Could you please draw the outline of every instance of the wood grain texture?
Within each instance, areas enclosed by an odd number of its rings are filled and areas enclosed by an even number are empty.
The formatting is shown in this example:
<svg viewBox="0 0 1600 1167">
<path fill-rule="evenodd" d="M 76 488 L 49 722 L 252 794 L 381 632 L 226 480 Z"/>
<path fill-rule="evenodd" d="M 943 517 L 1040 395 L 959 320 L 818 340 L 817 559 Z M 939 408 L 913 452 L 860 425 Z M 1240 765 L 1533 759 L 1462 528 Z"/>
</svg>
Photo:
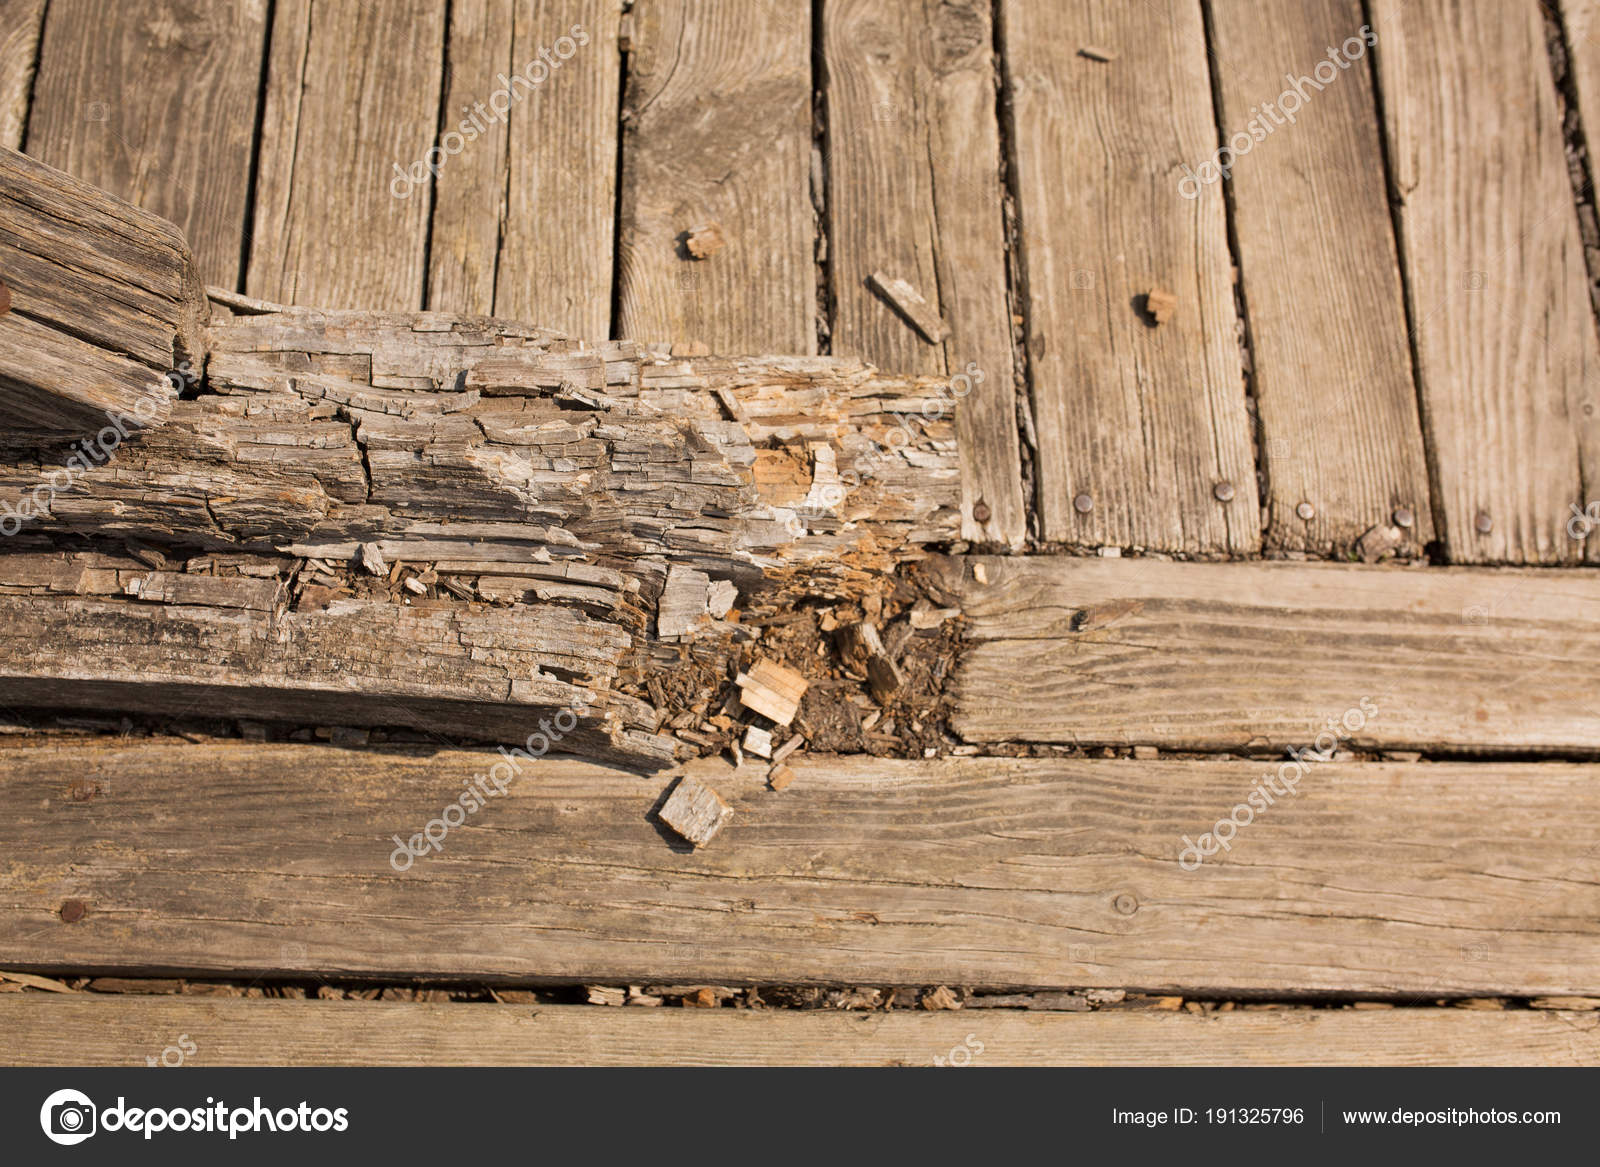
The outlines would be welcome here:
<svg viewBox="0 0 1600 1167">
<path fill-rule="evenodd" d="M 992 20 L 988 2 L 931 0 L 843 0 L 823 6 L 829 158 L 828 232 L 835 317 L 832 334 L 833 352 L 863 357 L 888 370 L 964 376 L 970 381 L 969 363 L 982 377 L 955 409 L 963 454 L 963 538 L 1016 545 L 1026 537 L 1026 512 L 1022 492 L 1005 246 Z M 951 334 L 940 346 L 926 343 L 867 283 L 872 273 L 880 269 L 915 286 L 942 317 Z M 982 522 L 972 512 L 980 503 L 988 515 Z"/>
<path fill-rule="evenodd" d="M 668 1009 L 219 999 L 18 993 L 0 995 L 1 1063 L 14 1066 L 142 1066 L 182 1032 L 197 1048 L 186 1064 L 198 1066 L 933 1066 L 959 1046 L 973 1066 L 1314 1066 L 1341 1065 L 1452 1066 L 1593 1066 L 1600 1063 L 1600 1019 L 1594 1013 L 1529 1011 L 1485 1012 L 1462 1009 L 1239 1011 L 1206 1015 L 1128 1012 L 1058 1014 L 1006 1011 L 842 1015 L 817 1011 Z"/>
<path fill-rule="evenodd" d="M 429 256 L 427 307 L 435 311 L 483 315 L 494 313 L 497 256 L 506 222 L 508 141 L 511 100 L 503 81 L 519 68 L 513 65 L 514 0 L 456 0 L 451 5 L 442 125 L 445 133 L 461 135 L 461 150 L 447 160 L 436 181 Z"/>
<path fill-rule="evenodd" d="M 28 153 L 174 222 L 188 238 L 205 282 L 232 288 L 239 283 L 246 228 L 251 161 L 267 23 L 267 0 L 81 0 L 52 7 L 42 47 L 28 137 Z"/>
<path fill-rule="evenodd" d="M 810 194 L 812 135 L 811 27 L 809 5 L 769 0 L 642 0 L 633 11 L 635 30 L 625 105 L 621 184 L 618 335 L 648 341 L 698 341 L 721 353 L 816 352 L 814 216 Z M 686 259 L 679 238 L 685 231 L 719 222 L 727 245 L 707 261 Z"/>
<path fill-rule="evenodd" d="M 1600 752 L 1600 721 L 1581 698 L 1600 659 L 1600 578 L 1524 571 L 1390 569 L 1313 563 L 1189 564 L 1126 560 L 985 560 L 985 584 L 969 578 L 963 597 L 972 645 L 958 675 L 957 731 L 973 741 L 1028 740 L 1084 744 L 1152 744 L 1175 749 L 1308 749 L 1330 722 L 1352 715 L 1342 746 L 1439 751 L 1478 749 Z"/>
<path fill-rule="evenodd" d="M 1383 150 L 1361 0 L 1314 0 L 1255 8 L 1224 2 L 1210 5 L 1215 72 L 1225 137 L 1245 147 L 1232 166 L 1231 189 L 1242 279 L 1249 318 L 1254 387 L 1267 483 L 1267 546 L 1326 555 L 1344 553 L 1372 526 L 1389 523 L 1398 507 L 1412 512 L 1405 551 L 1416 556 L 1433 538 L 1431 500 L 1394 231 L 1384 178 Z M 1222 198 L 1222 186 L 1192 181 L 1185 185 L 1203 199 Z M 1297 113 L 1277 109 L 1278 96 L 1293 92 Z M 1315 509 L 1309 522 L 1295 512 L 1306 501 Z"/>
<path fill-rule="evenodd" d="M 905 762 L 817 757 L 792 762 L 798 779 L 780 794 L 764 789 L 764 766 L 735 771 L 718 759 L 692 767 L 735 808 L 714 843 L 697 850 L 669 835 L 654 815 L 669 782 L 556 758 L 521 764 L 507 786 L 413 861 L 399 846 L 501 758 L 493 751 L 361 752 L 317 746 L 137 742 L 5 748 L 0 814 L 11 847 L 0 875 L 0 949 L 7 969 L 457 977 L 595 983 L 959 984 L 999 988 L 1114 987 L 1172 991 L 1453 995 L 1594 995 L 1600 983 L 1600 853 L 1590 832 L 1571 829 L 1600 811 L 1594 766 L 1516 763 L 1328 764 L 1191 872 L 1178 863 L 1186 840 L 1210 831 L 1263 778 L 1262 764 L 992 759 Z M 82 899 L 88 912 L 70 925 L 58 913 L 65 899 Z"/>
<path fill-rule="evenodd" d="M 612 336 L 611 309 L 614 263 L 621 54 L 618 44 L 619 0 L 536 0 L 516 5 L 515 60 L 526 78 L 549 75 L 513 107 L 510 118 L 509 199 L 496 283 L 495 312 L 583 336 L 600 338 Z"/>
<path fill-rule="evenodd" d="M 1260 546 L 1260 521 L 1223 204 L 1217 197 L 1186 200 L 1177 191 L 1182 167 L 1209 156 L 1218 145 L 1200 5 L 1184 0 L 1129 5 L 1113 0 L 1006 0 L 1001 9 L 1013 113 L 1038 457 L 1038 501 L 1046 540 L 1204 554 L 1253 552 Z M 1143 297 L 1157 287 L 1177 296 L 1175 316 L 1158 327 L 1146 321 Z M 1109 65 L 1078 54 L 1081 45 L 1101 45 L 1119 53 Z M 1235 488 L 1230 502 L 1219 502 L 1212 490 L 1224 480 Z M 1073 505 L 1081 495 L 1093 504 L 1086 513 Z"/>
<path fill-rule="evenodd" d="M 1454 562 L 1566 564 L 1585 559 L 1585 543 L 1566 532 L 1573 506 L 1584 507 L 1600 481 L 1600 354 L 1540 8 L 1536 0 L 1379 0 L 1371 6 L 1380 79 L 1421 382 L 1424 421 L 1436 485 L 1435 514 L 1445 550 Z M 1600 550 L 1589 536 L 1589 559 Z"/>
<path fill-rule="evenodd" d="M 35 71 L 45 0 L 0 0 L 0 148 L 21 149 Z"/>
<path fill-rule="evenodd" d="M 438 134 L 446 8 L 430 0 L 398 0 L 378 6 L 357 0 L 283 0 L 275 6 L 247 286 L 250 295 L 279 303 L 399 311 L 419 309 L 427 276 L 425 264 L 432 175 L 425 169 Z M 444 155 L 442 169 L 460 160 Z"/>
</svg>

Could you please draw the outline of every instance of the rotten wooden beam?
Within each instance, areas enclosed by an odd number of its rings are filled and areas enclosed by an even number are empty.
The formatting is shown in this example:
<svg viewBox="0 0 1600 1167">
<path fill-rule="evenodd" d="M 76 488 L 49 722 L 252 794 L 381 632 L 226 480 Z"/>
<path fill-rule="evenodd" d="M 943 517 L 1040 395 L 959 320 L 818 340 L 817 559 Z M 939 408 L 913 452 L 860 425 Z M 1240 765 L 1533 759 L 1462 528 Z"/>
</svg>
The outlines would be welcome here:
<svg viewBox="0 0 1600 1167">
<path fill-rule="evenodd" d="M 0 418 L 9 428 L 71 434 L 96 434 L 109 424 L 149 428 L 163 423 L 184 377 L 197 376 L 205 354 L 203 328 L 210 310 L 187 245 L 179 229 L 158 217 L 14 151 L 0 148 L 0 278 L 10 291 L 10 310 L 0 315 Z"/>
</svg>

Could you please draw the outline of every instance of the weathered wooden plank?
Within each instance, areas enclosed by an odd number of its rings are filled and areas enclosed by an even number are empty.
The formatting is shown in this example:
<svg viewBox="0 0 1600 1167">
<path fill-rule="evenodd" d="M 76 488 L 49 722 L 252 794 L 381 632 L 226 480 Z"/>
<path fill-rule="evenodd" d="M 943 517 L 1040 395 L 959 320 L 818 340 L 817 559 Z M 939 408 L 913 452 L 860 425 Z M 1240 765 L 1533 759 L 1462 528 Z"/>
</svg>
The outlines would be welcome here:
<svg viewBox="0 0 1600 1167">
<path fill-rule="evenodd" d="M 1600 480 L 1600 402 L 1593 387 L 1600 357 L 1540 8 L 1536 0 L 1381 0 L 1371 7 L 1395 195 L 1400 201 L 1400 226 L 1441 540 L 1453 562 L 1570 564 L 1584 559 L 1585 541 L 1571 537 L 1566 526 Z"/>
<path fill-rule="evenodd" d="M 697 341 L 725 353 L 815 353 L 814 213 L 810 196 L 812 112 L 810 11 L 806 4 L 765 4 L 756 20 L 742 0 L 644 0 L 633 9 L 634 36 L 625 103 L 621 182 L 618 335 L 650 341 Z M 727 245 L 705 261 L 688 258 L 680 237 L 697 226 L 719 224 Z"/>
<path fill-rule="evenodd" d="M 0 270 L 8 290 L 9 310 L 0 315 L 0 414 L 15 427 L 96 433 L 108 422 L 106 410 L 124 413 L 146 427 L 163 421 L 177 390 L 163 374 L 186 365 L 196 369 L 206 353 L 202 330 L 210 310 L 186 244 L 175 226 L 79 180 L 18 153 L 0 148 Z"/>
<path fill-rule="evenodd" d="M 1392 218 L 1384 180 L 1383 151 L 1360 0 L 1315 0 L 1257 10 L 1226 3 L 1211 5 L 1212 42 L 1225 141 L 1240 147 L 1230 166 L 1235 228 L 1249 320 L 1253 377 L 1266 477 L 1267 546 L 1325 554 L 1346 554 L 1369 529 L 1390 526 L 1400 515 L 1401 552 L 1416 556 L 1433 538 L 1431 500 Z M 1219 200 L 1224 196 L 1216 167 L 1201 166 L 1182 176 L 1177 190 L 1190 199 Z M 1291 67 L 1262 75 L 1261 62 Z"/>
<path fill-rule="evenodd" d="M 169 0 L 92 0 L 58 5 L 51 11 L 41 52 L 28 135 L 29 154 L 176 223 L 190 242 L 205 282 L 233 288 L 240 280 L 247 217 L 251 161 L 267 21 L 267 0 L 179 4 Z"/>
<path fill-rule="evenodd" d="M 1596 768 L 1556 763 L 1327 764 L 1188 871 L 1179 860 L 1268 777 L 1259 763 L 982 759 L 899 762 L 860 757 L 795 761 L 797 780 L 780 795 L 764 789 L 764 767 L 693 766 L 735 808 L 731 821 L 706 849 L 671 840 L 655 820 L 664 781 L 554 758 L 510 766 L 495 752 L 366 753 L 332 747 L 144 742 L 1 750 L 0 818 L 14 844 L 0 876 L 0 951 L 16 970 L 426 976 L 602 983 L 952 984 L 1005 987 L 1446 995 L 1595 995 L 1600 983 L 1600 855 L 1591 832 L 1572 829 L 1600 812 Z M 447 826 L 442 810 L 495 765 L 507 789 Z M 66 924 L 59 911 L 68 899 L 85 904 L 83 917 Z"/>
<path fill-rule="evenodd" d="M 1222 199 L 1184 200 L 1175 189 L 1182 167 L 1209 156 L 1217 147 L 1201 8 L 1188 0 L 1129 5 L 1112 0 L 1007 0 L 1001 9 L 1013 113 L 1038 457 L 1038 494 L 1044 538 L 1077 544 L 1131 546 L 1194 554 L 1254 552 L 1260 545 L 1260 520 Z M 1145 296 L 1158 289 L 1177 297 L 1173 318 L 1158 327 L 1147 318 Z M 1079 55 L 1081 45 L 1106 46 L 1118 54 L 1110 63 Z"/>
<path fill-rule="evenodd" d="M 1400 1010 L 1299 1009 L 1192 1014 L 1148 1012 L 1046 1013 L 1011 1011 L 919 1013 L 904 1010 L 873 1016 L 790 1010 L 611 1009 L 588 1006 L 497 1007 L 468 1004 L 252 1000 L 213 998 L 18 993 L 0 995 L 0 1024 L 8 1035 L 0 1059 L 13 1066 L 143 1065 L 161 1057 L 175 1034 L 186 1034 L 196 1049 L 184 1064 L 242 1066 L 714 1066 L 1063 1065 L 1323 1066 L 1328 1065 L 1479 1066 L 1592 1066 L 1600 1063 L 1600 1038 L 1594 1013 L 1423 1008 Z"/>
<path fill-rule="evenodd" d="M 513 0 L 458 0 L 450 6 L 448 69 L 444 83 L 444 133 L 460 135 L 458 152 L 445 158 L 436 179 L 429 260 L 427 304 L 431 310 L 486 315 L 494 311 L 497 252 L 506 222 L 508 137 L 512 103 L 506 83 L 514 71 L 512 45 L 514 10 Z"/>
<path fill-rule="evenodd" d="M 247 284 L 250 295 L 279 303 L 401 311 L 419 308 L 427 276 L 425 268 L 432 164 L 449 166 L 448 155 L 436 153 L 446 8 L 429 0 L 405 0 L 379 5 L 350 0 L 313 4 L 308 0 L 284 0 L 275 6 Z"/>
<path fill-rule="evenodd" d="M 835 318 L 832 327 L 833 352 L 864 357 L 883 368 L 964 377 L 955 409 L 963 454 L 963 538 L 1018 545 L 1026 536 L 1026 509 L 1022 494 L 1010 306 L 1008 301 L 991 5 L 970 0 L 955 4 L 924 0 L 848 0 L 823 6 L 829 158 L 828 233 Z M 928 344 L 867 283 L 879 268 L 914 285 L 942 317 L 951 334 L 940 345 Z"/>
<path fill-rule="evenodd" d="M 1326 749 L 1325 730 L 1345 719 L 1338 746 L 1438 751 L 1486 749 L 1600 752 L 1600 719 L 1572 694 L 1588 691 L 1600 654 L 1600 578 L 1523 571 L 1389 569 L 1314 563 L 1188 564 L 1144 560 L 982 560 L 983 583 L 970 575 L 962 593 L 972 644 L 958 676 L 957 731 L 972 741 L 1026 740 L 1084 744 L 1149 744 L 1178 749 Z"/>
<path fill-rule="evenodd" d="M 495 311 L 586 337 L 612 336 L 611 306 L 613 281 L 621 55 L 618 43 L 619 0 L 537 0 L 516 6 L 515 57 L 529 82 L 542 78 L 515 106 L 511 119 L 509 198 L 496 285 Z"/>
<path fill-rule="evenodd" d="M 0 148 L 21 149 L 37 61 L 39 43 L 45 0 L 0 0 Z"/>
</svg>

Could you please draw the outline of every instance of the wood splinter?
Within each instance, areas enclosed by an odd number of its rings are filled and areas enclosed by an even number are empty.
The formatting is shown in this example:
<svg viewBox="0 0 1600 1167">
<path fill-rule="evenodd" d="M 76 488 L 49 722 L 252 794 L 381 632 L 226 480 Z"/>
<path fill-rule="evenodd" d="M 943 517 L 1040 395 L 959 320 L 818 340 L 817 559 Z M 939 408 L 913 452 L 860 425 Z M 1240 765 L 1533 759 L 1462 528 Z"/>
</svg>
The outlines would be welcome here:
<svg viewBox="0 0 1600 1167">
<path fill-rule="evenodd" d="M 740 689 L 740 701 L 747 709 L 767 717 L 780 726 L 788 726 L 797 714 L 801 700 L 810 683 L 796 671 L 763 658 L 753 666 L 748 674 L 740 673 L 735 680 Z"/>
<path fill-rule="evenodd" d="M 931 344 L 939 344 L 950 334 L 935 307 L 931 304 L 906 280 L 889 276 L 880 270 L 869 275 L 869 284 L 882 296 Z"/>
<path fill-rule="evenodd" d="M 718 834 L 734 812 L 715 790 L 694 778 L 687 776 L 681 779 L 660 811 L 660 820 L 697 848 L 706 845 Z"/>
</svg>

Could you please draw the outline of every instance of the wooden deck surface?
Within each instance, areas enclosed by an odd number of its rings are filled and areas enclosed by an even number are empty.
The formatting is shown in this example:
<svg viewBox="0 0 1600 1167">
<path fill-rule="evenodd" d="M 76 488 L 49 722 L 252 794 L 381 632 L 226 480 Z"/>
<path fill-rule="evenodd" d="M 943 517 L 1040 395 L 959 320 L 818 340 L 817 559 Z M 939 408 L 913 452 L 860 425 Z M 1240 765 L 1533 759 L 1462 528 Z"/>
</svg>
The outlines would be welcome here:
<svg viewBox="0 0 1600 1167">
<path fill-rule="evenodd" d="M 955 412 L 908 421 L 927 448 L 961 454 L 943 503 L 942 572 L 963 610 L 964 653 L 947 684 L 963 752 L 1030 757 L 806 758 L 787 797 L 717 770 L 738 815 L 716 848 L 676 849 L 655 819 L 662 782 L 578 761 L 542 760 L 538 777 L 406 877 L 390 868 L 386 838 L 415 831 L 485 759 L 477 750 L 384 753 L 297 743 L 15 739 L 0 755 L 0 971 L 628 983 L 961 985 L 1049 992 L 1104 987 L 1204 997 L 1397 998 L 1417 1009 L 1096 1015 L 692 1016 L 560 1008 L 538 1022 L 493 1008 L 0 996 L 0 1061 L 119 1061 L 186 1025 L 226 1062 L 408 1061 L 408 1034 L 427 1031 L 444 1061 L 916 1063 L 978 1031 L 1001 1062 L 1158 1063 L 1204 1042 L 1208 1062 L 1600 1063 L 1592 1012 L 1432 1008 L 1444 998 L 1600 998 L 1600 713 L 1592 696 L 1600 652 L 1600 253 L 1592 149 L 1600 140 L 1600 0 L 395 0 L 0 0 L 0 142 L 124 197 L 183 229 L 206 284 L 280 304 L 506 317 L 585 339 L 658 342 L 681 354 L 826 354 L 951 383 Z M 5 597 L 5 612 L 43 612 L 78 655 L 7 672 L 14 703 L 122 709 L 144 678 L 135 650 L 99 665 L 100 628 L 39 593 Z M 1334 755 L 1192 870 L 1178 856 L 1262 791 L 1263 771 L 1343 717 Z M 375 365 L 354 339 L 341 374 L 397 391 L 442 388 Z M 173 611 L 141 615 L 191 647 L 197 673 L 224 656 Z M 937 318 L 931 337 L 879 288 L 879 278 L 906 280 Z M 289 660 L 274 684 L 321 694 L 317 660 Z M 451 707 L 420 726 L 498 735 Z M 134 710 L 192 711 L 192 693 L 175 690 Z M 490 649 L 450 632 L 444 641 L 479 668 Z"/>
</svg>

